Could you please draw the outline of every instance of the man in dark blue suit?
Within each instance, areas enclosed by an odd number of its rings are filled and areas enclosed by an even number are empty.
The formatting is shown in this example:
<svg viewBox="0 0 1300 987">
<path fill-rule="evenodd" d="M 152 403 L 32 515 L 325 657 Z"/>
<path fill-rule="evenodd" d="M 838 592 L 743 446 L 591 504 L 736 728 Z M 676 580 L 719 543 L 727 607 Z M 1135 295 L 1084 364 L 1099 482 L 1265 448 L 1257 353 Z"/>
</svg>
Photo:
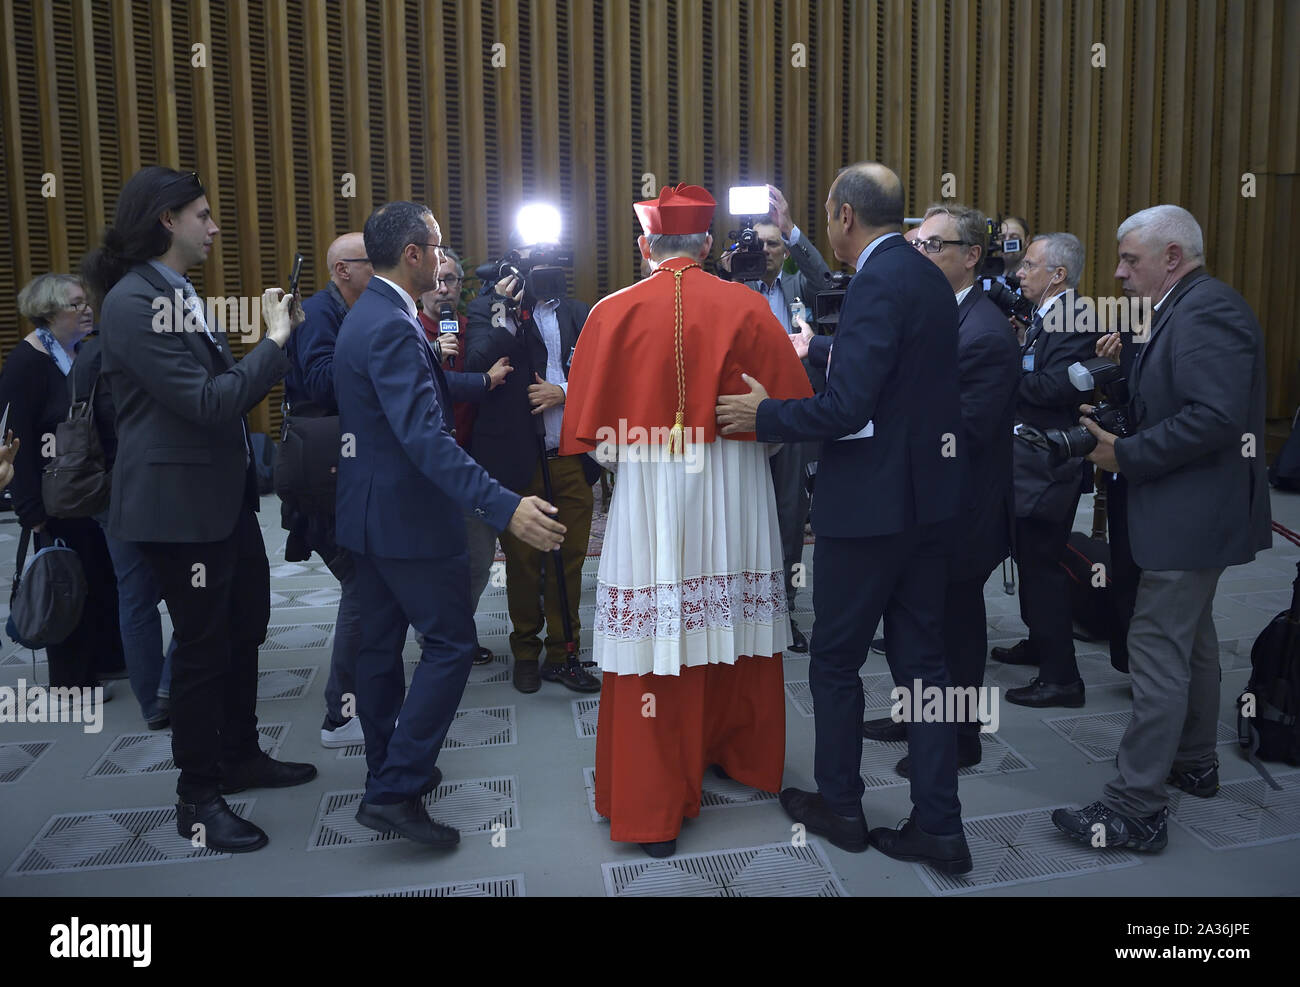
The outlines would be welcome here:
<svg viewBox="0 0 1300 987">
<path fill-rule="evenodd" d="M 442 260 L 440 227 L 426 205 L 394 201 L 375 210 L 364 227 L 365 247 L 376 273 L 341 325 L 333 363 L 342 437 L 336 515 L 337 541 L 354 554 L 360 609 L 364 615 L 356 684 L 369 773 L 357 820 L 367 827 L 438 847 L 455 846 L 459 832 L 430 819 L 421 799 L 441 781 L 435 762 L 465 686 L 476 650 L 472 607 L 469 598 L 468 550 L 463 514 L 469 513 L 543 550 L 558 548 L 564 533 L 552 506 L 537 497 L 520 498 L 497 483 L 455 443 L 450 405 L 470 382 L 450 384 L 430 355 L 414 300 L 435 285 Z M 423 651 L 403 704 L 404 680 L 401 652 L 408 623 L 423 636 Z"/>
<path fill-rule="evenodd" d="M 964 873 L 973 866 L 962 828 L 957 792 L 956 731 L 952 721 L 909 724 L 913 814 L 900 830 L 868 830 L 860 802 L 865 788 L 860 772 L 864 694 L 859 676 L 878 620 L 884 614 L 889 662 L 896 684 L 909 690 L 950 686 L 943 651 L 943 603 L 951 520 L 958 514 L 963 456 L 957 361 L 957 305 L 943 274 L 902 239 L 903 188 L 896 174 L 878 163 L 861 163 L 841 170 L 827 198 L 828 234 L 837 258 L 858 268 L 845 296 L 824 392 L 804 400 L 768 401 L 760 382 L 752 382 L 750 395 L 720 397 L 717 416 L 724 434 L 755 429 L 761 442 L 824 440 L 813 501 L 815 623 L 809 674 L 816 716 L 815 774 L 818 792 L 785 789 L 780 799 L 790 817 L 845 850 L 862 852 L 869 842 L 894 858 L 923 861 L 948 873 Z M 822 362 L 827 346 L 818 341 L 809 359 Z"/>
<path fill-rule="evenodd" d="M 969 458 L 964 474 L 958 526 L 946 584 L 944 611 L 944 651 L 954 687 L 983 687 L 987 640 L 987 627 L 983 588 L 993 570 L 1008 556 L 1010 541 L 1012 450 L 1015 398 L 1020 376 L 1018 343 L 1001 310 L 986 297 L 977 278 L 988 246 L 987 219 L 975 209 L 956 204 L 929 208 L 915 244 L 945 275 L 958 303 L 958 360 L 962 430 L 960 439 Z M 972 715 L 959 719 L 957 747 L 958 767 L 973 766 L 981 761 L 980 723 Z M 906 739 L 907 724 L 888 717 L 863 723 L 865 739 L 891 742 Z M 906 777 L 910 770 L 910 757 L 900 760 L 897 770 Z"/>
</svg>

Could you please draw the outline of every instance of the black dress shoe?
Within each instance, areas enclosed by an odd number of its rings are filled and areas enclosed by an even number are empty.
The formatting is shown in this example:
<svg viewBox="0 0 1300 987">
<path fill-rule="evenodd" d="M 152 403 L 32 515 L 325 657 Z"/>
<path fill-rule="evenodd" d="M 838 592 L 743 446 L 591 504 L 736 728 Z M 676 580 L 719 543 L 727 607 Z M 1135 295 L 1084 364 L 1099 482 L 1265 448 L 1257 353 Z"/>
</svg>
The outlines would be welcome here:
<svg viewBox="0 0 1300 987">
<path fill-rule="evenodd" d="M 964 834 L 935 835 L 924 832 L 910 817 L 898 829 L 878 828 L 870 830 L 869 839 L 871 844 L 891 858 L 903 861 L 923 863 L 943 873 L 956 875 L 966 873 L 973 869 L 973 863 Z"/>
<path fill-rule="evenodd" d="M 221 794 L 232 794 L 251 788 L 279 788 L 296 786 L 313 780 L 317 774 L 317 768 L 309 763 L 284 762 L 273 759 L 263 751 L 256 756 L 241 763 L 222 766 L 222 779 L 220 788 Z"/>
<path fill-rule="evenodd" d="M 431 777 L 420 790 L 420 796 L 424 796 L 433 791 L 440 785 L 443 778 L 443 774 L 440 769 L 435 766 Z"/>
<path fill-rule="evenodd" d="M 198 840 L 204 847 L 218 852 L 240 853 L 258 850 L 270 842 L 267 834 L 257 826 L 233 812 L 219 794 L 192 802 L 179 801 L 176 808 L 177 832 L 182 838 L 192 841 Z"/>
<path fill-rule="evenodd" d="M 160 713 L 160 714 L 146 721 L 147 726 L 149 730 L 154 731 L 165 729 L 170 726 L 170 719 L 168 713 Z"/>
<path fill-rule="evenodd" d="M 1085 705 L 1085 684 L 1080 680 L 1068 685 L 1060 685 L 1043 683 L 1035 676 L 1026 687 L 1009 689 L 1005 693 L 1006 700 L 1017 705 L 1038 708 L 1056 707 L 1079 708 Z"/>
<path fill-rule="evenodd" d="M 477 648 L 476 656 L 473 660 L 473 665 L 481 665 L 490 664 L 493 660 L 494 655 L 489 649 L 481 647 Z"/>
<path fill-rule="evenodd" d="M 355 817 L 358 823 L 378 832 L 395 834 L 419 843 L 442 849 L 452 848 L 459 843 L 459 831 L 431 819 L 418 797 L 393 804 L 378 804 L 361 801 Z"/>
<path fill-rule="evenodd" d="M 596 662 L 571 660 L 560 663 L 547 663 L 541 667 L 540 676 L 544 681 L 561 683 L 571 690 L 582 693 L 593 693 L 601 691 L 601 680 L 586 671 L 586 667 L 595 667 Z"/>
<path fill-rule="evenodd" d="M 669 857 L 675 852 L 676 846 L 676 839 L 673 840 L 640 844 L 641 848 L 652 858 L 661 859 Z"/>
<path fill-rule="evenodd" d="M 793 639 L 793 643 L 789 646 L 789 650 L 794 653 L 803 654 L 808 652 L 808 643 L 805 636 L 798 627 L 793 618 L 790 618 L 790 625 Z"/>
<path fill-rule="evenodd" d="M 880 742 L 890 742 L 905 741 L 907 737 L 906 722 L 896 722 L 891 716 L 863 722 L 862 727 L 863 737 L 868 740 Z"/>
<path fill-rule="evenodd" d="M 1036 666 L 1040 664 L 1039 660 L 1029 649 L 1027 640 L 1022 640 L 1010 648 L 994 647 L 989 654 L 992 660 L 1005 664 L 1031 666 Z"/>
<path fill-rule="evenodd" d="M 838 815 L 827 806 L 819 793 L 790 788 L 780 792 L 780 802 L 790 818 L 804 825 L 809 832 L 824 836 L 834 845 L 849 852 L 863 852 L 868 848 L 866 820 L 860 810 L 856 817 Z"/>
<path fill-rule="evenodd" d="M 540 688 L 541 680 L 537 661 L 525 661 L 516 659 L 514 663 L 513 676 L 513 683 L 515 688 L 522 693 L 529 694 L 537 692 Z"/>
<path fill-rule="evenodd" d="M 982 749 L 977 740 L 975 747 L 965 745 L 958 741 L 958 758 L 957 765 L 959 769 L 978 765 L 982 759 Z M 905 778 L 910 778 L 910 755 L 902 758 L 895 766 L 896 773 Z"/>
</svg>

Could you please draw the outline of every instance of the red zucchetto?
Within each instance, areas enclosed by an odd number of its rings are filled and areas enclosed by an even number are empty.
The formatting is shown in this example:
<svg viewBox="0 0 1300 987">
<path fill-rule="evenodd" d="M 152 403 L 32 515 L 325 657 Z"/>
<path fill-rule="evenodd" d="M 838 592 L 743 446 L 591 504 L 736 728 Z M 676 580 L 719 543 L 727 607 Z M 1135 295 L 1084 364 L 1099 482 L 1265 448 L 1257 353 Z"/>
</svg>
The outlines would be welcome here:
<svg viewBox="0 0 1300 987">
<path fill-rule="evenodd" d="M 707 233 L 713 217 L 717 203 L 707 190 L 699 186 L 679 184 L 676 188 L 664 186 L 658 198 L 634 203 L 634 207 L 644 233 L 648 235 L 686 235 Z"/>
</svg>

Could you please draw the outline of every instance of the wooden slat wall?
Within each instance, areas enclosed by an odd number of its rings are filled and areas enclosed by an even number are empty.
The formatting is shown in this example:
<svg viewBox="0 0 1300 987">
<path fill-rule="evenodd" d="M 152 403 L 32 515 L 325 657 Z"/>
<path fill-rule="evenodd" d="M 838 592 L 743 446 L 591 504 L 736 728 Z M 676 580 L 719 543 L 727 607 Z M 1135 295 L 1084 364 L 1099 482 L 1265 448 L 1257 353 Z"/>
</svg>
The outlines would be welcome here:
<svg viewBox="0 0 1300 987">
<path fill-rule="evenodd" d="M 325 249 L 344 221 L 357 230 L 378 200 L 425 190 L 450 242 L 476 263 L 503 250 L 523 192 L 558 200 L 577 259 L 576 291 L 589 302 L 638 278 L 632 205 L 649 170 L 660 184 L 701 181 L 707 168 L 720 202 L 729 184 L 779 179 L 799 226 L 826 251 L 822 202 L 835 170 L 852 159 L 882 159 L 905 178 L 909 215 L 940 197 L 943 174 L 954 174 L 958 198 L 991 213 L 1024 213 L 1035 232 L 1068 228 L 1089 250 L 1083 288 L 1096 295 L 1114 292 L 1115 228 L 1132 211 L 1163 201 L 1186 205 L 1204 225 L 1210 270 L 1242 291 L 1264 324 L 1269 348 L 1269 415 L 1287 417 L 1300 399 L 1300 340 L 1293 315 L 1300 268 L 1292 242 L 1300 221 L 1300 63 L 1290 50 L 1300 31 L 1300 0 L 680 0 L 443 0 L 343 0 L 335 11 L 314 0 L 47 0 L 0 0 L 0 28 L 31 43 L 0 45 L 0 130 L 5 176 L 0 218 L 0 353 L 29 330 L 16 316 L 16 291 L 47 264 L 71 270 L 111 217 L 121 182 L 156 154 L 164 164 L 200 170 L 223 235 L 196 283 L 210 294 L 258 294 L 265 283 L 282 277 L 294 248 L 309 256 L 304 284 L 321 287 Z M 37 191 L 45 171 L 72 194 L 45 201 Z M 255 421 L 267 429 L 278 422 L 274 396 Z M 207 45 L 207 68 L 187 61 L 193 42 Z M 342 170 L 356 176 L 356 197 L 341 200 Z M 732 222 L 721 208 L 713 228 L 719 241 Z M 807 67 L 790 62 L 795 43 L 807 45 Z M 453 93 L 456 134 L 445 119 L 447 92 Z M 1092 66 L 1096 42 L 1105 43 L 1105 68 Z M 1255 176 L 1255 197 L 1241 195 L 1244 173 Z M 309 161 L 296 160 L 288 138 L 309 150 Z M 490 64 L 497 43 L 504 44 L 505 67 Z M 89 229 L 68 229 L 84 208 Z M 69 50 L 78 64 L 57 64 Z"/>
</svg>

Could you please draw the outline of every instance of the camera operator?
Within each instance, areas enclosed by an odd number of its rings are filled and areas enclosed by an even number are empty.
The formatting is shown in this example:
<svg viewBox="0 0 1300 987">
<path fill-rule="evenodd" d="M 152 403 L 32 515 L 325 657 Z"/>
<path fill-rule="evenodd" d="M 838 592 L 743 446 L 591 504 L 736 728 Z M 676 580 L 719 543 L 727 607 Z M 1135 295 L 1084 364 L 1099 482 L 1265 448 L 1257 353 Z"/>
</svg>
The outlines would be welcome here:
<svg viewBox="0 0 1300 987">
<path fill-rule="evenodd" d="M 826 288 L 829 267 L 814 245 L 793 222 L 787 202 L 779 189 L 769 186 L 769 212 L 766 221 L 753 224 L 765 253 L 766 267 L 762 279 L 744 283 L 765 296 L 771 310 L 787 333 L 798 333 L 800 328 L 790 310 L 798 298 L 811 313 L 814 297 Z M 770 458 L 784 558 L 787 603 L 792 615 L 797 588 L 794 578 L 794 566 L 802 561 L 805 521 L 808 517 L 809 497 L 804 481 L 806 465 L 817 457 L 818 442 L 791 442 Z M 801 350 L 801 360 L 816 393 L 825 390 L 826 377 L 824 366 L 813 365 Z M 808 642 L 791 615 L 790 622 L 794 642 L 789 649 L 796 653 L 807 653 Z M 719 260 L 719 267 L 729 272 L 732 251 L 726 251 Z M 788 274 L 784 269 L 786 258 L 793 256 L 798 271 Z"/>
<path fill-rule="evenodd" d="M 983 686 L 987 629 L 983 587 L 990 574 L 1008 555 L 1014 406 L 1019 377 L 1019 353 L 1000 310 L 985 297 L 977 279 L 988 241 L 986 218 L 975 209 L 957 205 L 930 207 L 913 245 L 942 270 L 955 294 L 958 307 L 957 355 L 962 428 L 960 440 L 970 460 L 962 479 L 961 517 L 954 554 L 950 558 L 944 595 L 943 626 L 944 651 L 953 686 L 962 688 Z M 978 764 L 982 756 L 979 722 L 958 723 L 958 768 Z M 906 725 L 887 717 L 863 723 L 865 739 L 890 742 L 906 739 Z M 906 777 L 911 765 L 905 757 L 896 770 Z"/>
<path fill-rule="evenodd" d="M 1128 640 L 1133 699 L 1133 714 L 1119 747 L 1117 776 L 1106 785 L 1101 799 L 1080 810 L 1056 810 L 1052 819 L 1060 830 L 1095 847 L 1094 825 L 1105 827 L 1104 847 L 1156 851 L 1166 846 L 1167 783 L 1201 798 L 1213 796 L 1218 788 L 1216 741 L 1221 675 L 1212 604 L 1223 568 L 1252 561 L 1258 551 L 1271 547 L 1270 510 L 1263 457 L 1254 448 L 1265 428 L 1265 359 L 1261 327 L 1241 295 L 1204 271 L 1202 230 L 1190 212 L 1173 205 L 1158 205 L 1129 216 L 1118 228 L 1119 262 L 1116 272 L 1126 295 L 1152 299 L 1155 323 L 1133 362 L 1128 436 L 1118 437 L 1088 418 L 1080 419 L 1098 442 L 1088 459 L 1127 478 L 1128 519 L 1133 555 L 1142 572 Z M 1113 356 L 1114 336 L 1099 343 L 1097 352 Z"/>
<path fill-rule="evenodd" d="M 1082 490 L 1083 464 L 1080 457 L 1069 458 L 1057 466 L 1051 465 L 1046 451 L 1019 440 L 1013 444 L 1016 515 L 1014 546 L 1020 573 L 1020 609 L 1030 637 L 1011 648 L 994 648 L 990 657 L 1008 664 L 1039 665 L 1039 674 L 1025 687 L 1006 691 L 1006 701 L 1031 707 L 1082 707 L 1086 698 L 1074 654 L 1068 576 L 1060 565 Z M 1067 233 L 1048 233 L 1033 239 L 1018 270 L 1024 295 L 1038 306 L 1021 349 L 1022 370 L 1015 421 L 1037 428 L 1068 428 L 1077 422 L 1079 397 L 1067 374 L 1071 364 L 1094 357 L 1095 335 L 1074 332 L 1078 311 L 1074 294 L 1084 265 L 1084 248 L 1077 238 Z"/>
<path fill-rule="evenodd" d="M 576 640 L 580 630 L 578 611 L 581 588 L 581 571 L 588 545 L 594 500 L 592 486 L 600 476 L 600 467 L 587 455 L 558 456 L 558 449 L 570 359 L 590 307 L 568 297 L 533 298 L 529 291 L 530 278 L 508 273 L 470 304 L 466 369 L 485 373 L 504 357 L 515 370 L 481 403 L 470 453 L 502 485 L 522 495 L 544 491 L 535 416 L 543 416 L 547 457 L 558 520 L 568 533 L 561 548 L 570 622 Z M 510 646 L 514 658 L 513 683 L 521 693 L 536 693 L 543 678 L 582 693 L 599 692 L 600 682 L 581 665 L 567 662 L 559 598 L 552 557 L 503 532 L 500 540 L 506 556 L 506 586 L 511 625 Z M 538 596 L 544 561 L 547 569 L 544 587 L 545 614 Z M 523 267 L 530 254 L 526 247 L 518 252 Z M 539 638 L 545 621 L 545 643 Z M 545 667 L 538 666 L 545 650 Z"/>
<path fill-rule="evenodd" d="M 444 259 L 439 269 L 436 287 L 421 296 L 419 320 L 441 366 L 449 378 L 456 374 L 456 368 L 466 365 L 460 355 L 466 350 L 468 337 L 468 318 L 458 311 L 464 280 L 463 266 L 456 252 L 448 247 L 443 247 Z M 469 546 L 470 593 L 471 608 L 475 609 L 489 579 L 497 541 L 497 531 L 470 512 L 464 515 Z M 476 399 L 457 401 L 453 403 L 454 435 L 458 444 L 468 452 L 482 395 Z M 482 376 L 488 391 L 497 388 L 512 370 L 507 357 L 502 357 Z M 489 664 L 492 660 L 492 652 L 476 642 L 475 664 Z M 441 325 L 446 312 L 456 323 L 456 332 L 443 332 Z"/>
</svg>

